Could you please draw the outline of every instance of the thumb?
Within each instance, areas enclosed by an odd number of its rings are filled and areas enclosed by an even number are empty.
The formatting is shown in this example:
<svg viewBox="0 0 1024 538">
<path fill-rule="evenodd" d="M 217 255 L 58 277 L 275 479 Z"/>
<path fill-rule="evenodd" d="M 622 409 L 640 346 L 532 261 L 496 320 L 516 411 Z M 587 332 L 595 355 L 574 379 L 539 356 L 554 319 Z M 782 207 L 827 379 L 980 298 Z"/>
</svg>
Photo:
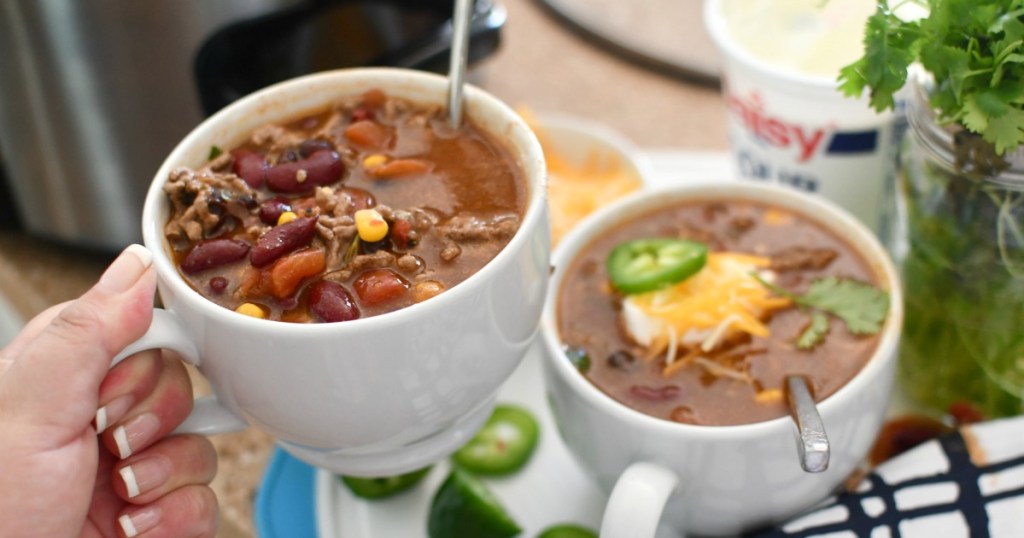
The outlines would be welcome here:
<svg viewBox="0 0 1024 538">
<path fill-rule="evenodd" d="M 143 335 L 151 323 L 155 282 L 151 252 L 139 245 L 131 245 L 121 253 L 92 288 L 81 297 L 67 304 L 39 334 L 18 351 L 9 370 L 0 380 L 0 408 L 9 418 L 35 426 L 61 426 L 68 435 L 79 435 L 92 419 L 96 410 L 99 386 L 109 370 L 112 358 L 127 345 Z"/>
</svg>

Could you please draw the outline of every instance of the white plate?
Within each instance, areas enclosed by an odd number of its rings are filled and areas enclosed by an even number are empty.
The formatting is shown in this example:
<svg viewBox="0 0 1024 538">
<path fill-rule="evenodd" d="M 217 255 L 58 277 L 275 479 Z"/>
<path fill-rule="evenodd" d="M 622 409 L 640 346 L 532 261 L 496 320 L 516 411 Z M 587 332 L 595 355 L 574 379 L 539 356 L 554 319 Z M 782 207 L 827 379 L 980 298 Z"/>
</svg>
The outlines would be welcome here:
<svg viewBox="0 0 1024 538">
<path fill-rule="evenodd" d="M 540 423 L 540 440 L 535 453 L 523 469 L 509 477 L 484 480 L 524 531 L 522 536 L 535 536 L 547 526 L 562 523 L 576 523 L 597 530 L 606 497 L 570 455 L 559 436 L 545 396 L 541 368 L 540 341 L 536 340 L 529 350 L 522 363 L 498 393 L 498 403 L 514 403 L 530 410 Z M 429 507 L 433 496 L 448 473 L 451 465 L 446 461 L 436 465 L 425 479 L 413 489 L 390 499 L 368 501 L 357 498 L 329 472 L 319 470 L 316 479 L 316 510 L 318 534 L 323 538 L 401 537 L 406 538 L 425 537 Z"/>
</svg>

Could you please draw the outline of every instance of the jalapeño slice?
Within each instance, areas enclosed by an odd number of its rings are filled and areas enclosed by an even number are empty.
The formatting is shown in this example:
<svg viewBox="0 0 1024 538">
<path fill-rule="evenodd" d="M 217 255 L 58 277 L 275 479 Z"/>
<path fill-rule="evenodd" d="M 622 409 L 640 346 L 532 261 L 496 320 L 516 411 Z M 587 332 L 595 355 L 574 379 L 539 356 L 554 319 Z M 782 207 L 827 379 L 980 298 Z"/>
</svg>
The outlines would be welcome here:
<svg viewBox="0 0 1024 538">
<path fill-rule="evenodd" d="M 508 538 L 520 534 L 521 529 L 482 481 L 463 469 L 456 467 L 451 473 L 434 496 L 429 512 L 428 525 L 428 537 L 433 538 Z"/>
<path fill-rule="evenodd" d="M 701 243 L 688 240 L 668 238 L 651 238 L 630 241 L 617 245 L 609 255 L 606 262 L 606 268 L 614 288 L 625 295 L 636 294 L 657 290 L 679 282 L 695 274 L 706 264 L 708 247 Z"/>
<path fill-rule="evenodd" d="M 343 476 L 338 477 L 356 496 L 367 499 L 378 499 L 388 497 L 409 489 L 419 482 L 432 469 L 428 467 L 400 475 L 375 478 L 362 478 Z"/>
<path fill-rule="evenodd" d="M 539 429 L 537 422 L 529 412 L 521 408 L 508 405 L 498 405 L 481 430 L 465 445 L 452 455 L 453 460 L 460 466 L 470 471 L 484 475 L 502 475 L 511 473 L 522 467 L 529 458 L 537 444 Z"/>
</svg>

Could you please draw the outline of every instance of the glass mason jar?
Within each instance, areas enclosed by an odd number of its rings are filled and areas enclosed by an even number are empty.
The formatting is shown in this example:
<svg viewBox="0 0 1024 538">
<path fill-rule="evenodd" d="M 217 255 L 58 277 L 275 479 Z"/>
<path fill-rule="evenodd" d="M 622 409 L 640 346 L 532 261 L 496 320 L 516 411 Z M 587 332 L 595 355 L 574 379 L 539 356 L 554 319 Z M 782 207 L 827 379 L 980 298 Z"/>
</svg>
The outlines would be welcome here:
<svg viewBox="0 0 1024 538">
<path fill-rule="evenodd" d="M 989 417 L 1019 414 L 1024 410 L 1024 189 L 1024 151 L 1020 148 L 999 158 L 990 144 L 954 125 L 939 125 L 928 101 L 929 84 L 918 77 L 910 84 L 906 115 L 910 126 L 901 150 L 893 256 L 900 266 L 905 292 L 906 316 L 900 358 L 900 379 L 904 392 L 916 403 L 938 413 L 945 413 L 951 404 L 961 401 L 970 402 Z"/>
</svg>

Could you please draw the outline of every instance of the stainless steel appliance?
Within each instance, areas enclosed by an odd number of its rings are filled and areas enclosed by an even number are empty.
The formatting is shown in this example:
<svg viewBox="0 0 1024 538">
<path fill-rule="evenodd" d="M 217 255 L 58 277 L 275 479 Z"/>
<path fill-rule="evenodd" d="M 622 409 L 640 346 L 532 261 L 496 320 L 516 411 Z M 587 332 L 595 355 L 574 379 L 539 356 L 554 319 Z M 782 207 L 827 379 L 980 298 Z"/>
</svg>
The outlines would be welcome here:
<svg viewBox="0 0 1024 538">
<path fill-rule="evenodd" d="M 391 65 L 445 72 L 451 28 L 452 0 L 0 0 L 0 151 L 11 200 L 0 200 L 0 205 L 15 208 L 25 229 L 35 234 L 93 248 L 112 250 L 139 239 L 139 221 L 145 190 L 160 162 L 179 140 L 204 117 L 245 94 L 284 79 L 326 69 L 367 65 Z M 497 47 L 506 12 L 488 0 L 476 0 L 470 61 L 485 57 Z"/>
</svg>

